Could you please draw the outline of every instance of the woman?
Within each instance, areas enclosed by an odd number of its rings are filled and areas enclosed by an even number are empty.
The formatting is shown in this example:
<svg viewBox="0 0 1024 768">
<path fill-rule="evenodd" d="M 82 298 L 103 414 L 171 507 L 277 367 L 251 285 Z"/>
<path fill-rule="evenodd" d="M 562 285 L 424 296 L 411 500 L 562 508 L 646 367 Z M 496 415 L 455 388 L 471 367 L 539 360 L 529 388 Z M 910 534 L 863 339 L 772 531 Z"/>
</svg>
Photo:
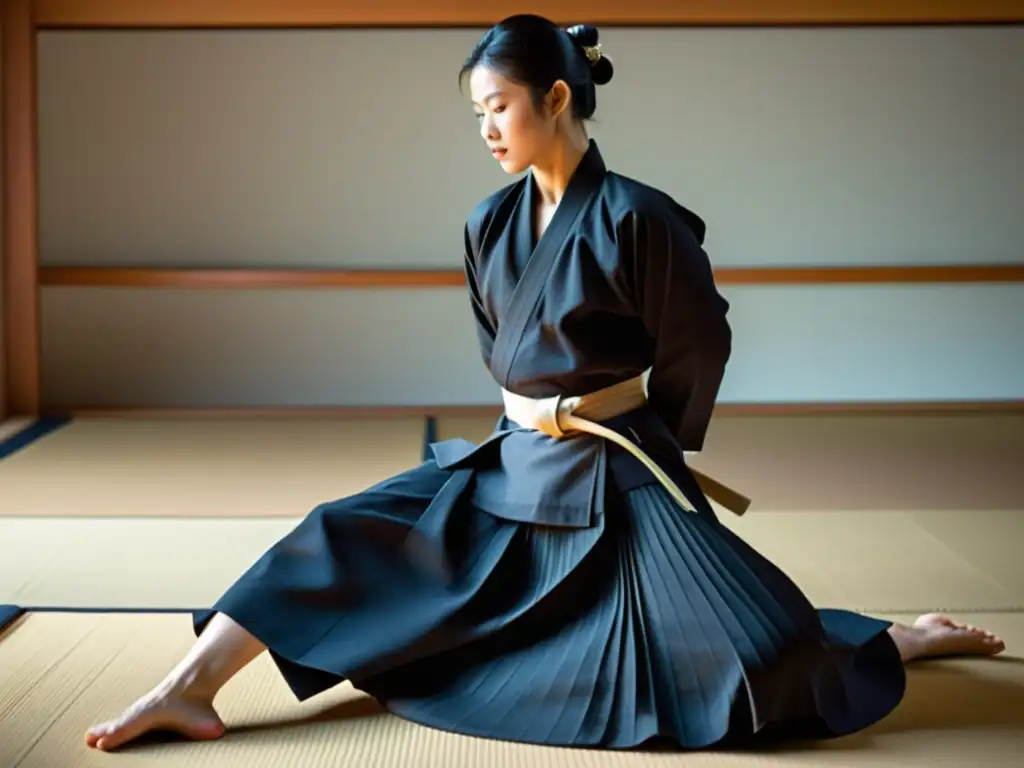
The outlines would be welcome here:
<svg viewBox="0 0 1024 768">
<path fill-rule="evenodd" d="M 465 226 L 466 276 L 483 358 L 502 391 L 507 409 L 491 437 L 479 447 L 460 439 L 434 444 L 432 460 L 352 497 L 321 505 L 250 568 L 210 611 L 195 617 L 196 645 L 165 680 L 117 719 L 87 732 L 88 745 L 111 750 L 154 728 L 174 729 L 193 739 L 217 739 L 226 729 L 212 705 L 219 688 L 262 651 L 268 650 L 296 696 L 304 700 L 346 679 L 411 721 L 465 734 L 535 743 L 628 748 L 660 736 L 692 749 L 774 733 L 811 738 L 847 735 L 880 720 L 898 704 L 904 691 L 904 663 L 923 656 L 998 653 L 1003 643 L 989 634 L 931 614 L 906 627 L 842 611 L 817 611 L 782 573 L 718 523 L 682 453 L 700 448 L 730 351 L 731 333 L 703 246 L 704 222 L 661 192 L 607 170 L 583 123 L 595 112 L 595 89 L 614 74 L 590 26 L 565 31 L 536 16 L 515 16 L 485 34 L 464 68 L 486 146 L 508 173 L 525 175 L 478 205 Z M 639 376 L 650 368 L 646 402 Z"/>
</svg>

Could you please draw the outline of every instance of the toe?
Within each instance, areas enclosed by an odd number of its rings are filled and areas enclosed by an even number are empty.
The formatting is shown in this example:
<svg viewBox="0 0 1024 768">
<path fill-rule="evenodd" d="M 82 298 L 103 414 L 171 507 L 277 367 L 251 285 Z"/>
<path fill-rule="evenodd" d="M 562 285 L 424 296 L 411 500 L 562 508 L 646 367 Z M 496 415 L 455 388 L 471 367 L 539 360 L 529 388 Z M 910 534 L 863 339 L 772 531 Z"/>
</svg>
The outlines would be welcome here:
<svg viewBox="0 0 1024 768">
<path fill-rule="evenodd" d="M 133 708 L 128 716 L 106 726 L 96 743 L 97 748 L 104 751 L 115 749 L 139 737 L 152 727 L 153 719 L 148 712 L 138 712 Z"/>
<path fill-rule="evenodd" d="M 142 729 L 138 728 L 133 728 L 129 725 L 112 731 L 101 736 L 96 743 L 96 747 L 103 751 L 113 750 L 143 733 Z"/>
<path fill-rule="evenodd" d="M 113 730 L 115 724 L 112 722 L 107 722 L 92 727 L 87 731 L 85 736 L 86 744 L 91 747 L 96 747 L 100 739 Z"/>
</svg>

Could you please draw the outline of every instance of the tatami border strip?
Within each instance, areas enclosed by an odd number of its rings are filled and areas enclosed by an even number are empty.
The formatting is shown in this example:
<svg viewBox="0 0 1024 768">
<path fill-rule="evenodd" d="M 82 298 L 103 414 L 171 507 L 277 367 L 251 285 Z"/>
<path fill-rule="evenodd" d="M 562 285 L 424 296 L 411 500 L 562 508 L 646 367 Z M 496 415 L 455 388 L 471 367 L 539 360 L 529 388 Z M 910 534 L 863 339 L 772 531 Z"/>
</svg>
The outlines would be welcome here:
<svg viewBox="0 0 1024 768">
<path fill-rule="evenodd" d="M 7 458 L 27 447 L 38 440 L 64 427 L 72 421 L 71 417 L 40 418 L 6 438 L 0 441 L 0 460 Z"/>
</svg>

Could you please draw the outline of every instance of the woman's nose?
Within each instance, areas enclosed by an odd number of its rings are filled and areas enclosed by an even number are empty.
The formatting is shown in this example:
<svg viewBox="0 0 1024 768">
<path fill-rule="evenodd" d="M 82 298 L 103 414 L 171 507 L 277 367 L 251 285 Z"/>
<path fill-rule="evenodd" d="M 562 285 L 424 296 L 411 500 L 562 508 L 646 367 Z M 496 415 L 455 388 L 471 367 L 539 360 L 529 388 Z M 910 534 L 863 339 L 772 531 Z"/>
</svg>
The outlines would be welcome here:
<svg viewBox="0 0 1024 768">
<path fill-rule="evenodd" d="M 499 136 L 493 121 L 490 117 L 484 117 L 481 123 L 481 135 L 485 140 L 492 141 L 496 140 Z"/>
</svg>

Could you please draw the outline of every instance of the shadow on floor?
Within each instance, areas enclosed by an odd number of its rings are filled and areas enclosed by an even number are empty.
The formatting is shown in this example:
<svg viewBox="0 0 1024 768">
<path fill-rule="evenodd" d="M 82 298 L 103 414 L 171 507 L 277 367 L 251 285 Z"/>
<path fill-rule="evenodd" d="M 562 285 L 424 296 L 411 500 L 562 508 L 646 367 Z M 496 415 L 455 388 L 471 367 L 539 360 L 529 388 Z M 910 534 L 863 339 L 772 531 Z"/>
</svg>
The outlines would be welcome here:
<svg viewBox="0 0 1024 768">
<path fill-rule="evenodd" d="M 904 700 L 891 715 L 875 725 L 858 734 L 828 742 L 778 744 L 765 751 L 775 754 L 832 751 L 869 753 L 883 748 L 889 736 L 918 736 L 931 742 L 936 735 L 976 731 L 979 740 L 996 731 L 1024 734 L 1024 658 L 1001 656 L 982 660 L 947 660 L 916 663 L 908 669 L 907 691 Z"/>
</svg>

